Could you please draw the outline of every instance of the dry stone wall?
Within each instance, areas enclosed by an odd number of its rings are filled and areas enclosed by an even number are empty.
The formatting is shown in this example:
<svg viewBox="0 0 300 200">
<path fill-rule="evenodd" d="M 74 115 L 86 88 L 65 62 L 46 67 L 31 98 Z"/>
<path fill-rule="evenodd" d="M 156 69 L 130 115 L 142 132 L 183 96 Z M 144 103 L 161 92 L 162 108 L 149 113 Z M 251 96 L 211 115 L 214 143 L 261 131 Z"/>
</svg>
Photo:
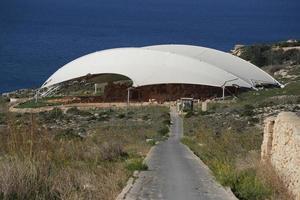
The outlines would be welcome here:
<svg viewBox="0 0 300 200">
<path fill-rule="evenodd" d="M 300 200 L 300 119 L 295 113 L 289 112 L 282 112 L 276 117 L 271 117 L 265 120 L 264 137 L 262 145 L 261 158 L 263 162 L 270 162 L 289 191 L 294 195 L 296 200 Z"/>
</svg>

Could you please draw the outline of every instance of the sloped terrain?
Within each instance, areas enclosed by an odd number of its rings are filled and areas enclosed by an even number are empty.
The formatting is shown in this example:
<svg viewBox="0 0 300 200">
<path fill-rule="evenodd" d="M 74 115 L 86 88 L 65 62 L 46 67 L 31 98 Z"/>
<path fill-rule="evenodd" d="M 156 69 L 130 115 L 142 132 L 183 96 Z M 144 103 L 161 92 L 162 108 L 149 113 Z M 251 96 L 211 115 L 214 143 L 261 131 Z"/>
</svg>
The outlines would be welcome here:
<svg viewBox="0 0 300 200">
<path fill-rule="evenodd" d="M 184 133 L 186 136 L 183 140 L 209 167 L 213 172 L 217 179 L 222 185 L 229 186 L 239 199 L 291 199 L 290 195 L 271 166 L 260 163 L 260 154 L 263 137 L 263 122 L 266 117 L 274 116 L 283 111 L 300 112 L 300 73 L 299 56 L 300 50 L 296 48 L 285 50 L 286 45 L 293 47 L 299 44 L 283 44 L 282 43 L 267 45 L 255 45 L 242 47 L 235 53 L 259 65 L 286 86 L 283 88 L 272 88 L 244 93 L 235 98 L 225 102 L 210 102 L 208 108 L 208 112 L 203 112 L 199 109 L 187 114 L 184 121 Z M 273 58 L 266 56 L 271 54 L 274 56 Z M 286 54 L 290 55 L 292 52 L 293 56 L 287 56 Z"/>
</svg>

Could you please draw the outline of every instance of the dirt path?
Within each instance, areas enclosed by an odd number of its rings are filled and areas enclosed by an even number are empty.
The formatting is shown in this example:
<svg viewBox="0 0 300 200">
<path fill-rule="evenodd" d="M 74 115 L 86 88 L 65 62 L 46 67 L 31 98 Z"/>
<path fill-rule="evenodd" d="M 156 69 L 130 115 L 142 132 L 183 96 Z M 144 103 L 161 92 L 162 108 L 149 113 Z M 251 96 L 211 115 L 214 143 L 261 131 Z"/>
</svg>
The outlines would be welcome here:
<svg viewBox="0 0 300 200">
<path fill-rule="evenodd" d="M 137 179 L 131 187 L 126 187 L 129 189 L 121 199 L 132 200 L 136 200 L 149 199 L 158 200 L 162 199 L 171 200 L 222 200 L 237 199 L 217 183 L 216 182 L 208 169 L 199 158 L 194 155 L 186 146 L 180 143 L 180 139 L 183 133 L 183 123 L 181 118 L 177 113 L 174 107 L 171 111 L 171 117 L 173 124 L 171 127 L 171 134 L 168 140 L 159 144 L 153 148 L 148 158 L 147 163 L 149 167 L 149 170 L 140 173 Z"/>
</svg>

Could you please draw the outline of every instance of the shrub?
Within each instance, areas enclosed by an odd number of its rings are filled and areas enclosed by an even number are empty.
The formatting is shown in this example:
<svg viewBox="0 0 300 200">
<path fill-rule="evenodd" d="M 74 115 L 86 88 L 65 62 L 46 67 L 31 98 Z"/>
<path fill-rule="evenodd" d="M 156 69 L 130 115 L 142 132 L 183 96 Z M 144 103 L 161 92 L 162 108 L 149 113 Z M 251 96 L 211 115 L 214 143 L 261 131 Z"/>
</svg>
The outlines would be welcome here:
<svg viewBox="0 0 300 200">
<path fill-rule="evenodd" d="M 74 130 L 71 128 L 67 128 L 69 129 L 61 130 L 61 132 L 55 135 L 55 138 L 58 139 L 68 139 L 68 140 L 72 139 L 81 138 L 80 135 L 76 134 Z"/>
<path fill-rule="evenodd" d="M 158 131 L 158 133 L 162 136 L 167 136 L 167 135 L 169 132 L 169 128 L 166 126 L 161 127 Z"/>
<path fill-rule="evenodd" d="M 300 63 L 299 54 L 300 56 L 300 51 L 296 49 L 292 49 L 285 51 L 281 49 L 277 50 L 272 49 L 272 45 L 251 45 L 253 46 L 249 46 L 243 47 L 240 57 L 251 62 L 252 63 L 260 67 L 270 65 L 280 65 L 289 62 L 291 62 L 295 64 L 299 64 Z"/>
<path fill-rule="evenodd" d="M 298 106 L 294 106 L 292 111 L 295 112 L 300 110 L 300 106 L 296 105 Z"/>
<path fill-rule="evenodd" d="M 261 67 L 261 66 L 268 65 L 266 56 L 266 52 L 267 52 L 272 48 L 268 45 L 252 45 L 254 46 L 250 46 L 244 47 L 240 57 L 244 59 L 249 61 L 254 64 Z"/>
<path fill-rule="evenodd" d="M 62 110 L 58 108 L 55 108 L 51 110 L 52 111 L 42 113 L 42 115 L 44 119 L 44 120 L 48 121 L 52 121 L 59 120 L 63 119 L 64 115 L 64 114 Z"/>
<path fill-rule="evenodd" d="M 231 188 L 234 188 L 235 184 L 237 178 L 236 173 L 232 165 L 228 161 L 224 161 L 215 159 L 212 161 L 211 162 L 211 169 L 219 182 L 223 185 L 228 186 Z"/>
<path fill-rule="evenodd" d="M 170 119 L 164 119 L 162 123 L 166 125 L 170 125 L 171 123 Z"/>
<path fill-rule="evenodd" d="M 127 114 L 129 115 L 133 115 L 134 113 L 134 111 L 128 111 Z"/>
<path fill-rule="evenodd" d="M 147 115 L 143 115 L 142 118 L 145 122 L 146 121 L 150 119 L 151 118 Z"/>
<path fill-rule="evenodd" d="M 210 113 L 207 111 L 199 111 L 199 115 L 208 115 Z"/>
<path fill-rule="evenodd" d="M 111 118 L 107 115 L 101 115 L 97 118 L 99 122 L 100 121 L 106 121 L 110 119 Z"/>
<path fill-rule="evenodd" d="M 127 160 L 126 163 L 126 168 L 130 171 L 134 171 L 138 170 L 139 171 L 143 171 L 148 170 L 148 166 L 144 163 L 143 164 L 143 159 L 141 158 L 135 158 L 133 159 Z"/>
<path fill-rule="evenodd" d="M 250 117 L 249 119 L 249 123 L 250 122 L 254 124 L 260 123 L 258 122 L 260 121 L 259 118 L 254 117 Z"/>
<path fill-rule="evenodd" d="M 163 119 L 170 119 L 170 113 L 166 112 L 162 113 L 164 114 L 161 114 L 160 118 Z"/>
<path fill-rule="evenodd" d="M 250 170 L 246 170 L 239 173 L 238 177 L 233 189 L 238 198 L 242 200 L 262 200 L 267 199 L 270 195 L 271 194 L 271 190 L 265 187 L 262 182 L 258 179 L 256 175 L 255 170 L 251 169 Z"/>
<path fill-rule="evenodd" d="M 123 113 L 121 113 L 116 116 L 120 119 L 126 118 L 125 117 L 127 116 Z"/>
<path fill-rule="evenodd" d="M 194 115 L 193 111 L 190 111 L 186 113 L 185 118 L 189 118 L 193 116 Z"/>
<path fill-rule="evenodd" d="M 71 107 L 73 108 L 68 109 L 66 113 L 68 114 L 75 115 L 85 116 L 89 116 L 92 114 L 90 112 L 82 110 L 80 110 L 76 107 Z"/>
<path fill-rule="evenodd" d="M 243 107 L 241 115 L 244 116 L 253 116 L 255 114 L 253 110 L 255 108 L 251 105 L 247 104 L 245 105 L 243 106 L 245 107 Z"/>
<path fill-rule="evenodd" d="M 156 145 L 156 141 L 154 139 L 150 139 L 146 141 L 147 143 L 148 144 L 152 146 Z"/>
<path fill-rule="evenodd" d="M 105 142 L 101 145 L 100 150 L 100 154 L 102 159 L 108 161 L 113 161 L 117 159 L 126 157 L 128 156 L 127 152 L 124 151 L 123 147 L 120 143 L 116 142 Z"/>
<path fill-rule="evenodd" d="M 114 109 L 106 109 L 108 110 L 103 110 L 99 112 L 99 115 L 106 115 L 108 116 L 116 111 L 112 110 Z"/>
</svg>

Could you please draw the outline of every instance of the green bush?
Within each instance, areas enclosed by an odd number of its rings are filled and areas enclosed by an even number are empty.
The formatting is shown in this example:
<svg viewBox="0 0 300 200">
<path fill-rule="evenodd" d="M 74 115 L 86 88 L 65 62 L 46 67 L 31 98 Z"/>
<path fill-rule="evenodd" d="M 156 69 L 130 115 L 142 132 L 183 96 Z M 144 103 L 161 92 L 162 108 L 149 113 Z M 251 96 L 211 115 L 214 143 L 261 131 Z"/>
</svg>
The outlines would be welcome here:
<svg viewBox="0 0 300 200">
<path fill-rule="evenodd" d="M 245 107 L 243 107 L 241 115 L 244 116 L 253 116 L 255 114 L 253 110 L 254 110 L 254 106 L 247 104 L 245 105 L 243 106 Z"/>
<path fill-rule="evenodd" d="M 259 118 L 254 117 L 250 117 L 249 119 L 249 123 L 250 122 L 254 124 L 260 123 L 258 122 L 260 121 Z"/>
<path fill-rule="evenodd" d="M 268 198 L 271 194 L 271 190 L 266 187 L 257 177 L 255 171 L 256 170 L 248 169 L 250 170 L 245 170 L 239 173 L 234 188 L 235 193 L 239 199 L 244 200 L 263 200 Z"/>
<path fill-rule="evenodd" d="M 210 162 L 211 164 L 211 169 L 219 182 L 223 185 L 228 186 L 231 188 L 234 188 L 236 181 L 237 178 L 235 170 L 231 164 L 227 161 L 217 160 L 218 159 L 214 159 Z"/>
<path fill-rule="evenodd" d="M 135 158 L 133 159 L 127 160 L 126 163 L 126 169 L 130 171 L 134 171 L 138 170 L 139 171 L 143 171 L 148 170 L 148 166 L 144 163 L 143 164 L 143 159 L 141 158 Z"/>
<path fill-rule="evenodd" d="M 170 119 L 170 113 L 168 112 L 163 112 L 165 113 L 161 114 L 160 118 L 163 119 Z"/>
<path fill-rule="evenodd" d="M 211 113 L 207 111 L 199 111 L 199 115 L 207 115 Z M 194 113 L 194 115 L 195 115 L 195 114 Z"/>
<path fill-rule="evenodd" d="M 278 42 L 276 45 L 276 46 L 285 47 L 291 47 L 300 46 L 300 41 L 289 42 L 285 41 L 280 41 L 282 42 Z"/>
<path fill-rule="evenodd" d="M 295 64 L 299 64 L 300 62 L 300 51 L 296 49 L 292 49 L 285 51 L 281 49 L 275 50 L 272 47 L 272 45 L 250 45 L 252 46 L 247 46 L 242 48 L 242 51 L 240 57 L 251 62 L 252 63 L 260 67 L 264 66 L 273 65 L 281 65 L 285 63 L 291 62 Z"/>
<path fill-rule="evenodd" d="M 71 107 L 73 108 L 68 109 L 66 113 L 68 114 L 75 115 L 85 116 L 89 116 L 92 114 L 90 112 L 82 110 L 80 110 L 76 107 Z"/>
<path fill-rule="evenodd" d="M 166 126 L 161 127 L 158 131 L 158 133 L 162 136 L 167 136 L 167 135 L 169 132 L 169 128 Z"/>
<path fill-rule="evenodd" d="M 126 118 L 125 117 L 127 116 L 123 113 L 121 113 L 116 116 L 120 119 Z"/>
<path fill-rule="evenodd" d="M 189 118 L 193 116 L 194 114 L 194 112 L 192 111 L 190 111 L 185 114 L 185 118 Z"/>
<path fill-rule="evenodd" d="M 172 124 L 171 123 L 170 119 L 164 119 L 163 122 L 163 124 L 168 125 Z"/>
<path fill-rule="evenodd" d="M 63 139 L 72 140 L 70 139 L 82 138 L 76 133 L 74 132 L 76 131 L 71 128 L 67 128 L 69 129 L 65 129 L 61 131 L 57 134 L 55 135 L 55 139 L 59 139 L 57 140 Z"/>
<path fill-rule="evenodd" d="M 240 57 L 244 59 L 249 61 L 254 64 L 261 67 L 262 66 L 267 65 L 266 51 L 267 52 L 272 48 L 268 45 L 254 45 L 252 46 L 248 46 L 244 47 Z"/>
<path fill-rule="evenodd" d="M 230 187 L 236 196 L 241 200 L 264 200 L 268 198 L 271 194 L 271 190 L 264 185 L 257 177 L 254 169 L 249 169 L 237 172 L 231 164 L 225 161 L 215 160 L 212 165 L 211 168 L 214 173 L 217 179 L 222 185 Z"/>
<path fill-rule="evenodd" d="M 150 119 L 149 115 L 143 115 L 142 118 L 145 122 L 146 121 Z"/>
<path fill-rule="evenodd" d="M 134 113 L 134 111 L 128 111 L 127 114 L 129 115 L 133 115 Z"/>
<path fill-rule="evenodd" d="M 49 122 L 57 120 L 60 120 L 64 118 L 64 114 L 62 110 L 58 108 L 53 108 L 55 109 L 50 110 L 52 111 L 44 112 L 41 114 L 45 121 L 49 121 Z"/>
<path fill-rule="evenodd" d="M 108 109 L 106 110 L 102 110 L 100 113 L 99 111 L 99 115 L 109 115 L 115 112 L 113 109 Z"/>
<path fill-rule="evenodd" d="M 99 121 L 107 121 L 111 118 L 107 115 L 101 115 L 97 118 L 98 120 Z"/>
<path fill-rule="evenodd" d="M 154 139 L 150 139 L 152 140 L 147 141 L 147 145 L 148 144 L 152 146 L 156 145 L 156 141 Z"/>
</svg>

